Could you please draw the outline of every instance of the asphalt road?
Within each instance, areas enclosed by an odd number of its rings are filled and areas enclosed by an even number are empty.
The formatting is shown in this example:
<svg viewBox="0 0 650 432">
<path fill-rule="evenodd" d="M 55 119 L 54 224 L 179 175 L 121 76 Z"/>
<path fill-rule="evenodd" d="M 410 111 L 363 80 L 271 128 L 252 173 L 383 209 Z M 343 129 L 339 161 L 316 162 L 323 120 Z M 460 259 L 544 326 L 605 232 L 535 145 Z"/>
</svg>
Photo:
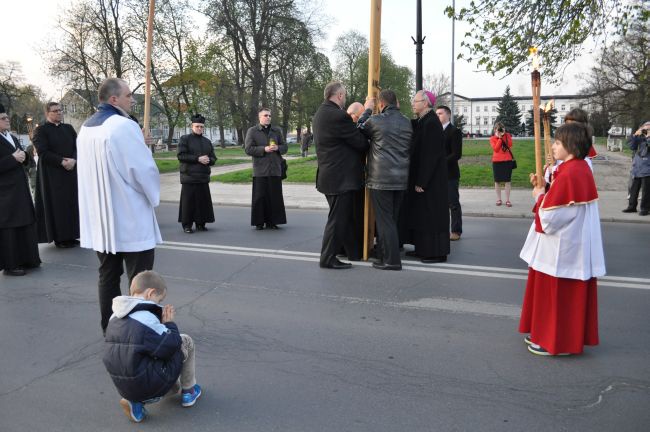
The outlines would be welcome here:
<svg viewBox="0 0 650 432">
<path fill-rule="evenodd" d="M 170 289 L 168 301 L 177 307 L 177 322 L 182 331 L 194 336 L 197 347 L 197 379 L 206 392 L 193 408 L 183 409 L 175 396 L 148 407 L 151 417 L 136 427 L 121 414 L 118 395 L 101 363 L 102 343 L 96 294 L 97 260 L 92 252 L 80 249 L 60 250 L 46 244 L 40 249 L 44 265 L 24 278 L 0 277 L 0 359 L 0 431 L 119 431 L 123 430 L 270 431 L 578 431 L 637 431 L 650 429 L 650 329 L 648 315 L 650 308 L 650 232 L 643 224 L 603 224 L 608 276 L 599 280 L 600 346 L 586 349 L 585 355 L 566 358 L 542 358 L 528 354 L 517 328 L 526 270 L 518 255 L 530 222 L 517 219 L 466 218 L 463 239 L 453 244 L 449 263 L 429 266 L 405 259 L 403 272 L 382 272 L 357 262 L 351 270 L 323 270 L 317 266 L 325 211 L 288 211 L 289 224 L 279 231 L 254 231 L 249 228 L 249 208 L 216 207 L 217 221 L 207 233 L 184 234 L 176 221 L 177 206 L 163 204 L 158 213 L 165 244 L 157 249 L 155 268 L 167 278 Z"/>
</svg>

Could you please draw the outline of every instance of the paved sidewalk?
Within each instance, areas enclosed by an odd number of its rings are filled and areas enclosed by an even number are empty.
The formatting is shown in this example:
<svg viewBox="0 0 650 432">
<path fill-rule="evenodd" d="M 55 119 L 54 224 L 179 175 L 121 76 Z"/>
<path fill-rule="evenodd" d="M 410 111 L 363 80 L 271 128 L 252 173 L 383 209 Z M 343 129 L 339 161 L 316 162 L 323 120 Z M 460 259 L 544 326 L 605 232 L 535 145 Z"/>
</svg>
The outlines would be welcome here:
<svg viewBox="0 0 650 432">
<path fill-rule="evenodd" d="M 650 223 L 650 216 L 642 217 L 635 213 L 629 214 L 620 212 L 627 206 L 627 183 L 631 161 L 629 157 L 621 153 L 605 151 L 605 147 L 597 146 L 601 158 L 594 161 L 594 171 L 599 191 L 599 208 L 602 221 L 613 221 L 643 223 Z M 531 211 L 533 203 L 530 189 L 513 189 L 511 195 L 513 207 L 495 206 L 496 196 L 493 188 L 466 188 L 460 190 L 460 200 L 464 216 L 471 216 L 526 218 L 532 217 Z M 315 209 L 328 209 L 325 197 L 316 190 L 314 184 L 300 184 L 284 183 L 282 188 L 286 208 Z M 252 191 L 250 184 L 230 184 L 210 182 L 213 204 L 224 205 L 250 206 Z M 179 202 L 181 186 L 178 173 L 161 174 L 161 200 L 167 202 Z M 212 175 L 250 168 L 253 164 L 240 164 L 212 168 Z"/>
</svg>

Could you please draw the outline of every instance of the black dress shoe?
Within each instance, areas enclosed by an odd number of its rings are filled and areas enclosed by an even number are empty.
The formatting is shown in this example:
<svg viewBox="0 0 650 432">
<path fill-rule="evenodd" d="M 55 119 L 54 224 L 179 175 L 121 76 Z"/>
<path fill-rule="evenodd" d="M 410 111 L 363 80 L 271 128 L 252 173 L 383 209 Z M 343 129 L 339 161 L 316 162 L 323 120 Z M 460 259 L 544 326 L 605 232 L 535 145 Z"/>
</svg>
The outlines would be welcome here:
<svg viewBox="0 0 650 432">
<path fill-rule="evenodd" d="M 409 251 L 405 253 L 405 256 L 412 257 L 419 257 L 417 253 L 414 251 Z"/>
<path fill-rule="evenodd" d="M 280 228 L 277 225 L 273 224 L 266 224 L 266 228 L 268 229 L 272 229 L 276 230 Z"/>
<path fill-rule="evenodd" d="M 650 213 L 649 212 L 648 210 L 643 210 L 639 211 L 638 215 L 641 216 L 646 216 Z"/>
<path fill-rule="evenodd" d="M 422 258 L 421 261 L 423 263 L 442 263 L 447 261 L 447 256 L 435 256 L 437 257 L 432 257 Z"/>
<path fill-rule="evenodd" d="M 256 228 L 254 229 L 258 230 L 262 230 L 264 229 L 264 225 L 260 224 L 261 225 L 256 225 Z"/>
<path fill-rule="evenodd" d="M 26 274 L 25 270 L 20 267 L 17 267 L 13 269 L 5 269 L 3 273 L 6 275 L 11 276 L 22 276 L 26 275 Z"/>
<path fill-rule="evenodd" d="M 637 211 L 637 209 L 632 207 L 628 207 L 625 209 L 621 211 L 624 213 L 636 213 Z"/>
<path fill-rule="evenodd" d="M 183 230 L 186 233 L 192 233 L 195 231 L 190 227 L 184 227 Z"/>
<path fill-rule="evenodd" d="M 321 268 L 338 269 L 347 269 L 352 267 L 353 266 L 349 263 L 345 263 L 335 258 L 332 259 L 331 259 L 326 263 L 321 263 L 320 266 Z"/>
<path fill-rule="evenodd" d="M 55 246 L 58 248 L 71 248 L 76 247 L 77 244 L 73 242 L 69 241 L 62 241 L 60 242 L 55 242 Z"/>
<path fill-rule="evenodd" d="M 386 264 L 387 263 L 374 262 L 372 265 L 373 268 L 381 270 L 402 270 L 402 268 L 401 264 L 396 265 Z"/>
<path fill-rule="evenodd" d="M 207 227 L 204 225 L 197 225 L 197 231 L 208 231 Z"/>
</svg>

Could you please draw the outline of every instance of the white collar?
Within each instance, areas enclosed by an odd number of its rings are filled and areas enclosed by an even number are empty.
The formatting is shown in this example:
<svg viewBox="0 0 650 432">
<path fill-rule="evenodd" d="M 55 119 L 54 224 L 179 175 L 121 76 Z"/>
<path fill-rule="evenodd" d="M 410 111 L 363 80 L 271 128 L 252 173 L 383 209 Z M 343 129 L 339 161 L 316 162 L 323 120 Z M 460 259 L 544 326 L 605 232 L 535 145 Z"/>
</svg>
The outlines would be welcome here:
<svg viewBox="0 0 650 432">
<path fill-rule="evenodd" d="M 4 132 L 0 132 L 3 136 L 13 147 L 17 149 L 17 145 L 12 136 L 9 130 Z"/>
<path fill-rule="evenodd" d="M 451 122 L 447 122 L 442 125 L 443 130 L 445 130 L 450 123 Z"/>
</svg>

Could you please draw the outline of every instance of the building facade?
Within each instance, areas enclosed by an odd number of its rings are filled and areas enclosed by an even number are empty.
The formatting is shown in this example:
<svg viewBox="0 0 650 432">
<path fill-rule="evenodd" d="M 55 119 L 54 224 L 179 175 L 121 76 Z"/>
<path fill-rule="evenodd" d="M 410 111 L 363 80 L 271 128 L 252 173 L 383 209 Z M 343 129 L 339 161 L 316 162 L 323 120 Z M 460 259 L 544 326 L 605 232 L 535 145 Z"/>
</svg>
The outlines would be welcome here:
<svg viewBox="0 0 650 432">
<path fill-rule="evenodd" d="M 498 115 L 497 107 L 502 96 L 494 97 L 470 98 L 455 93 L 454 102 L 454 115 L 464 115 L 465 123 L 463 133 L 478 136 L 488 136 L 492 134 L 494 124 Z M 586 97 L 581 95 L 541 95 L 541 103 L 546 104 L 549 100 L 554 99 L 557 113 L 555 126 L 559 126 L 567 112 L 575 108 L 581 108 L 590 113 L 588 101 Z M 521 114 L 521 122 L 525 123 L 530 116 L 529 112 L 533 107 L 532 97 L 524 96 L 513 96 L 513 99 L 518 103 Z M 450 106 L 450 93 L 445 93 L 440 95 L 440 99 L 445 101 Z"/>
</svg>

